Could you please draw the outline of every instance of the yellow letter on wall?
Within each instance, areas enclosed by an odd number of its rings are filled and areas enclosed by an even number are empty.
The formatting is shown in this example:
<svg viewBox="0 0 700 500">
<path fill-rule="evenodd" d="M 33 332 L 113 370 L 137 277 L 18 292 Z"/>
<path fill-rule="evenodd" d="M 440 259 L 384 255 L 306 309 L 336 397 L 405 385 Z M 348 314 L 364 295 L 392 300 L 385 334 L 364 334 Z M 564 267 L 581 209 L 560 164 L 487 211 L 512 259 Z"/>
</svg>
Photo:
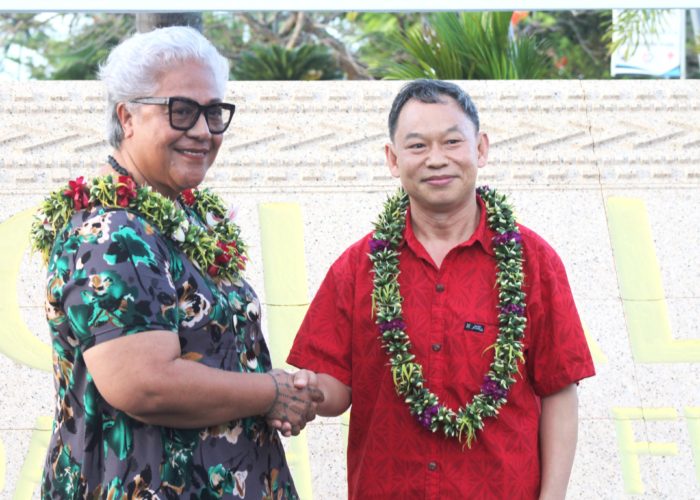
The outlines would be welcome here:
<svg viewBox="0 0 700 500">
<path fill-rule="evenodd" d="M 300 324 L 308 307 L 308 291 L 306 277 L 306 262 L 304 252 L 303 225 L 299 205 L 290 203 L 268 203 L 259 205 L 259 213 L 266 302 L 271 356 L 275 367 L 287 366 L 284 362 Z M 288 461 L 294 475 L 296 487 L 301 498 L 312 498 L 311 474 L 308 453 L 306 433 L 302 432 L 299 436 L 293 438 L 286 449 Z"/>
<path fill-rule="evenodd" d="M 32 434 L 28 452 L 20 471 L 13 498 L 15 500 L 28 500 L 32 498 L 35 489 L 42 479 L 43 467 L 47 449 L 50 441 L 53 420 L 52 417 L 37 417 L 36 426 Z"/>
<path fill-rule="evenodd" d="M 32 208 L 19 213 L 11 217 L 0 224 L 0 277 L 3 281 L 0 288 L 6 291 L 0 303 L 0 352 L 12 359 L 27 366 L 47 371 L 51 371 L 51 348 L 42 342 L 30 332 L 19 313 L 19 304 L 17 294 L 17 281 L 23 255 L 29 244 L 29 229 L 36 209 Z"/>
<path fill-rule="evenodd" d="M 700 362 L 700 340 L 676 340 L 672 336 L 659 268 L 646 209 L 644 202 L 640 199 L 633 198 L 611 197 L 607 200 L 608 223 L 622 301 L 635 362 L 653 363 Z"/>
<path fill-rule="evenodd" d="M 687 425 L 690 437 L 690 441 L 695 467 L 696 480 L 700 485 L 700 407 L 686 407 L 684 413 L 687 420 Z"/>
<path fill-rule="evenodd" d="M 638 456 L 643 455 L 678 455 L 678 446 L 674 443 L 658 442 L 636 441 L 632 424 L 632 420 L 677 420 L 677 411 L 672 408 L 613 408 L 613 414 L 622 468 L 623 479 L 626 492 L 632 494 L 640 494 L 644 492 L 644 486 L 641 475 Z"/>
</svg>

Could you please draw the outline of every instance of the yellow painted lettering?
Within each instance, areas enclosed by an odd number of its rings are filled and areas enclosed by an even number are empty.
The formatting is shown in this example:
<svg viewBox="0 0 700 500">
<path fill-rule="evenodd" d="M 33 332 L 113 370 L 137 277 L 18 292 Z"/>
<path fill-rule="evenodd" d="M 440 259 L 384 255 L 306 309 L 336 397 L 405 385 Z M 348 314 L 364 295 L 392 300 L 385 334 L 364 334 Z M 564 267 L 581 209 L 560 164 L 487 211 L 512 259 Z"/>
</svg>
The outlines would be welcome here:
<svg viewBox="0 0 700 500">
<path fill-rule="evenodd" d="M 271 354 L 274 366 L 288 366 L 284 361 L 303 318 L 308 306 L 308 294 L 303 235 L 303 227 L 300 207 L 293 203 L 267 203 L 259 205 L 259 216 L 261 236 L 261 250 L 263 262 L 265 293 L 267 304 L 267 320 Z M 311 475 L 306 434 L 302 434 L 290 441 L 286 449 L 288 463 L 292 471 L 300 498 L 313 498 Z"/>
<path fill-rule="evenodd" d="M 16 286 L 23 256 L 29 245 L 29 235 L 31 223 L 36 210 L 32 208 L 19 213 L 0 223 L 0 276 L 3 281 L 0 287 L 8 292 L 3 294 L 3 299 L 0 303 L 0 317 L 4 318 L 0 326 L 0 353 L 19 363 L 29 367 L 51 372 L 51 348 L 34 336 L 21 318 Z M 20 472 L 19 478 L 15 486 L 14 498 L 23 500 L 32 498 L 33 492 L 40 480 L 44 458 L 49 439 L 52 419 L 48 417 L 40 417 L 32 434 L 29 450 Z M 5 490 L 6 463 L 7 459 L 2 443 L 0 443 L 0 491 Z"/>
<path fill-rule="evenodd" d="M 33 497 L 33 493 L 37 486 L 41 481 L 46 452 L 50 440 L 53 420 L 51 417 L 38 417 L 35 428 L 32 433 L 28 452 L 20 471 L 13 498 L 15 500 L 26 500 Z"/>
<path fill-rule="evenodd" d="M 607 210 L 609 229 L 625 316 L 635 362 L 646 363 L 661 363 L 700 362 L 700 340 L 690 339 L 677 340 L 672 337 L 666 302 L 646 208 L 643 200 L 634 198 L 610 197 L 607 201 Z"/>
<path fill-rule="evenodd" d="M 700 407 L 685 407 L 684 414 L 687 420 L 687 425 L 689 433 L 691 446 L 695 468 L 696 479 L 699 485 L 700 483 Z"/>
<path fill-rule="evenodd" d="M 636 441 L 632 423 L 636 420 L 675 420 L 678 416 L 676 410 L 672 408 L 613 408 L 612 412 L 614 419 L 622 470 L 623 480 L 626 492 L 630 494 L 640 494 L 644 492 L 644 485 L 642 479 L 638 455 L 671 456 L 678 454 L 678 448 L 676 443 L 660 442 Z"/>
<path fill-rule="evenodd" d="M 584 334 L 595 365 L 605 364 L 608 362 L 608 358 L 599 346 L 588 330 L 584 324 Z"/>
<path fill-rule="evenodd" d="M 36 210 L 32 208 L 19 213 L 11 217 L 0 224 L 0 277 L 2 281 L 0 288 L 10 293 L 3 293 L 3 298 L 0 302 L 0 318 L 4 318 L 0 324 L 0 353 L 4 354 L 15 361 L 24 365 L 46 371 L 51 371 L 51 348 L 31 333 L 21 318 L 16 285 L 23 255 L 28 246 L 29 240 L 29 231 L 33 216 Z"/>
</svg>

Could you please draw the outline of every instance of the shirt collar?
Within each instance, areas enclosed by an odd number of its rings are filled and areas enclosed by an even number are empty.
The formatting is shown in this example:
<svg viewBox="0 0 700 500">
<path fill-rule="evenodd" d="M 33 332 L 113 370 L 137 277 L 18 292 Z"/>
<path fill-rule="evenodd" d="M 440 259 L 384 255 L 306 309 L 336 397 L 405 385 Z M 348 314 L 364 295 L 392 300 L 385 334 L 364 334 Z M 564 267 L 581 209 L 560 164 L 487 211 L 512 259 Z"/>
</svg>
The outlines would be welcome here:
<svg viewBox="0 0 700 500">
<path fill-rule="evenodd" d="M 479 222 L 476 229 L 470 238 L 466 241 L 458 245 L 457 248 L 468 247 L 478 243 L 488 255 L 495 256 L 493 248 L 492 240 L 496 233 L 490 229 L 487 223 L 486 216 L 486 209 L 485 204 L 481 197 L 477 195 L 477 200 L 480 210 Z M 424 252 L 423 246 L 416 237 L 411 224 L 410 205 L 406 214 L 406 227 L 404 233 L 404 238 L 399 246 L 400 249 L 406 244 L 417 254 Z"/>
</svg>

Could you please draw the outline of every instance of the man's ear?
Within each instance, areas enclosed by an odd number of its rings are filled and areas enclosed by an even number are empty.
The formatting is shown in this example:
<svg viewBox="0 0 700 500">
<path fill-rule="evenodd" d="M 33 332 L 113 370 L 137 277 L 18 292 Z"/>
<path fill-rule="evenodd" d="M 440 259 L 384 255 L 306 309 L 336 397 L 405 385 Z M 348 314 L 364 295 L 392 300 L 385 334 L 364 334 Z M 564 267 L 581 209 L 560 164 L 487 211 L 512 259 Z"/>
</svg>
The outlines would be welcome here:
<svg viewBox="0 0 700 500">
<path fill-rule="evenodd" d="M 116 114 L 124 132 L 124 138 L 128 138 L 132 136 L 134 129 L 134 123 L 133 125 L 134 116 L 131 110 L 129 110 L 125 102 L 121 102 L 116 105 Z"/>
<path fill-rule="evenodd" d="M 489 146 L 489 140 L 488 135 L 484 132 L 479 132 L 478 136 L 477 155 L 478 153 L 477 164 L 480 169 L 485 166 L 487 162 L 488 158 Z"/>
<path fill-rule="evenodd" d="M 395 146 L 391 143 L 385 144 L 385 149 L 386 163 L 389 169 L 392 176 L 399 179 L 399 172 L 397 160 L 397 156 L 395 150 Z"/>
</svg>

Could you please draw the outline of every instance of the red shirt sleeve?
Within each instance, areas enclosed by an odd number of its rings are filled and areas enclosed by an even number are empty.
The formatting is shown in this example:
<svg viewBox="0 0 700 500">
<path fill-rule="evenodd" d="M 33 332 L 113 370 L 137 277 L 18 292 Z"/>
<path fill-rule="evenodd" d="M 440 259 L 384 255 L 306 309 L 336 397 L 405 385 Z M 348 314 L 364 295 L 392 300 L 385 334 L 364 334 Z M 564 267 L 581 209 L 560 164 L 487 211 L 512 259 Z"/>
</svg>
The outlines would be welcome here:
<svg viewBox="0 0 700 500">
<path fill-rule="evenodd" d="M 351 270 L 351 253 L 355 245 L 347 250 L 330 268 L 312 302 L 296 336 L 287 360 L 293 366 L 331 375 L 346 385 L 351 386 L 352 360 L 352 328 L 354 287 L 354 274 Z"/>
<path fill-rule="evenodd" d="M 524 257 L 526 264 L 526 271 L 528 320 L 529 350 L 527 356 L 527 371 L 535 391 L 541 398 L 550 395 L 571 384 L 595 374 L 594 366 L 573 297 L 563 263 L 554 250 L 540 237 L 525 228 L 533 236 L 528 239 L 529 247 L 525 247 Z"/>
</svg>

